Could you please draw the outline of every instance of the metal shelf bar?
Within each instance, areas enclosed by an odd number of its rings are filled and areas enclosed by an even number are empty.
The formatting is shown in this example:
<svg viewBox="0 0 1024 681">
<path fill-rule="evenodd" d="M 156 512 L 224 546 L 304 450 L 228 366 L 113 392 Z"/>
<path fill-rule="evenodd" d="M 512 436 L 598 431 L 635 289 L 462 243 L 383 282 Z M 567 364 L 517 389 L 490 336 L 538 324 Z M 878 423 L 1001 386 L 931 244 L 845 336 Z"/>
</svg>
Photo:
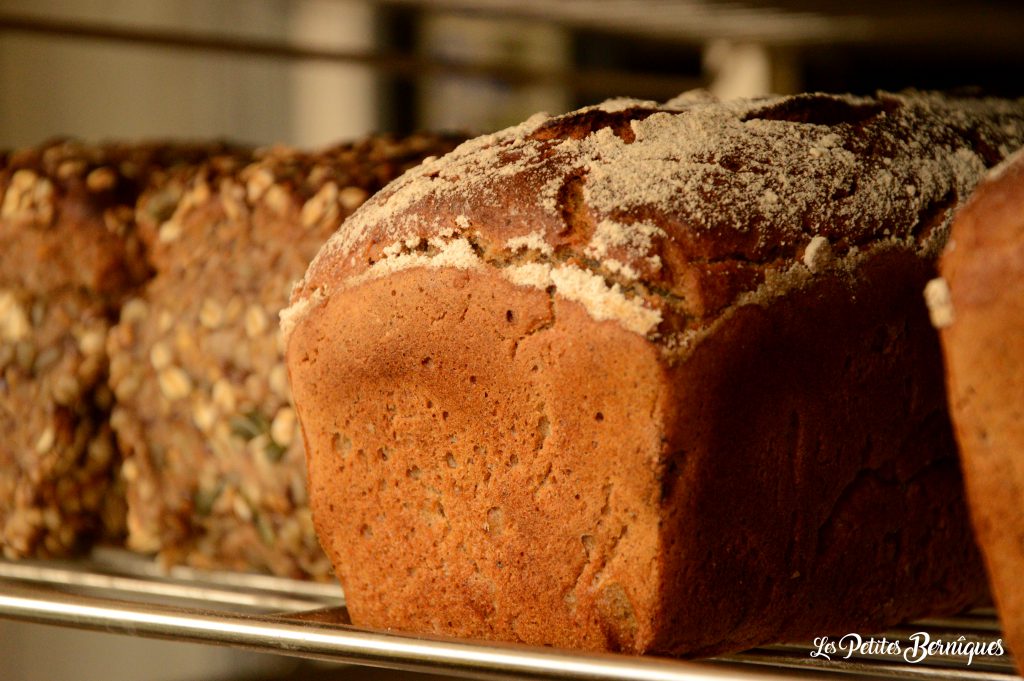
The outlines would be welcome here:
<svg viewBox="0 0 1024 681">
<path fill-rule="evenodd" d="M 570 653 L 520 646 L 413 637 L 358 629 L 350 626 L 307 623 L 279 616 L 230 614 L 165 605 L 136 603 L 62 592 L 50 587 L 29 586 L 0 578 L 0 616 L 25 621 L 140 636 L 223 645 L 316 660 L 352 663 L 413 671 L 455 674 L 471 678 L 506 679 L 529 677 L 543 679 L 674 681 L 705 681 L 750 678 L 789 678 L 778 672 L 755 673 L 707 663 L 681 662 L 650 658 Z"/>
<path fill-rule="evenodd" d="M 587 653 L 498 643 L 423 637 L 351 627 L 340 588 L 332 584 L 317 584 L 259 575 L 209 572 L 180 567 L 167 570 L 146 558 L 119 550 L 99 550 L 88 560 L 74 562 L 0 561 L 0 618 L 147 637 L 220 645 L 309 659 L 483 679 L 560 679 L 584 681 L 707 681 L 724 679 L 825 678 L 838 673 L 872 678 L 977 681 L 1007 681 L 1017 678 L 1011 657 L 976 659 L 970 668 L 962 658 L 936 656 L 921 664 L 909 664 L 889 657 L 867 654 L 829 661 L 808 656 L 813 646 L 797 643 L 770 646 L 712 660 L 688 662 L 649 657 Z M 875 636 L 904 640 L 915 631 L 928 630 L 933 637 L 961 636 L 980 642 L 994 641 L 1001 636 L 992 610 L 979 610 L 957 616 L 907 624 Z"/>
</svg>

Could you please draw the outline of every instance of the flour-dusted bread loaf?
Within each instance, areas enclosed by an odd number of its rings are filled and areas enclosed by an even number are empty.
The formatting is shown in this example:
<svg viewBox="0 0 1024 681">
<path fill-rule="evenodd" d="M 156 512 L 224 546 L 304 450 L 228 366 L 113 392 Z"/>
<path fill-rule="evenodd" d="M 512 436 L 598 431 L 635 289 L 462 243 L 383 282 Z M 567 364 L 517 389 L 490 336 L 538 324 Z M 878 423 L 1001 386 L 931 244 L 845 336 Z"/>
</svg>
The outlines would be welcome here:
<svg viewBox="0 0 1024 681">
<path fill-rule="evenodd" d="M 1024 149 L 993 171 L 958 215 L 940 269 L 943 278 L 930 283 L 927 291 L 936 325 L 940 327 L 947 365 L 949 402 L 961 454 L 971 515 L 1007 640 L 1020 665 L 1024 657 L 1024 593 L 1020 587 L 1024 569 Z"/>
<path fill-rule="evenodd" d="M 0 155 L 0 449 L 0 553 L 8 558 L 63 556 L 82 548 L 99 535 L 118 535 L 123 529 L 124 503 L 114 489 L 119 461 L 107 420 L 111 403 L 104 346 L 109 326 L 116 320 L 120 303 L 148 277 L 149 268 L 134 221 L 135 201 L 146 186 L 220 149 L 223 145 L 87 145 L 72 141 L 58 141 Z"/>
<path fill-rule="evenodd" d="M 316 539 L 306 498 L 304 453 L 290 399 L 276 319 L 291 289 L 319 248 L 352 210 L 401 172 L 431 154 L 443 154 L 455 146 L 455 139 L 430 134 L 398 138 L 381 135 L 315 152 L 276 147 L 250 155 L 216 156 L 151 188 L 139 202 L 139 230 L 156 273 L 136 297 L 127 303 L 109 336 L 110 384 L 116 401 L 111 420 L 123 455 L 128 505 L 128 546 L 141 552 L 158 552 L 163 561 L 207 568 L 267 571 L 284 576 L 329 578 L 331 568 Z"/>
<path fill-rule="evenodd" d="M 597 649 L 704 655 L 774 640 L 878 629 L 909 617 L 956 611 L 980 599 L 986 584 L 969 528 L 945 401 L 939 345 L 920 295 L 957 206 L 984 172 L 1024 139 L 1024 101 L 953 99 L 924 94 L 860 97 L 815 95 L 722 102 L 696 92 L 663 104 L 620 99 L 554 118 L 537 116 L 514 128 L 468 142 L 444 158 L 422 164 L 374 197 L 346 222 L 314 260 L 282 317 L 293 396 L 307 443 L 313 522 L 345 589 L 352 620 L 359 625 Z"/>
</svg>

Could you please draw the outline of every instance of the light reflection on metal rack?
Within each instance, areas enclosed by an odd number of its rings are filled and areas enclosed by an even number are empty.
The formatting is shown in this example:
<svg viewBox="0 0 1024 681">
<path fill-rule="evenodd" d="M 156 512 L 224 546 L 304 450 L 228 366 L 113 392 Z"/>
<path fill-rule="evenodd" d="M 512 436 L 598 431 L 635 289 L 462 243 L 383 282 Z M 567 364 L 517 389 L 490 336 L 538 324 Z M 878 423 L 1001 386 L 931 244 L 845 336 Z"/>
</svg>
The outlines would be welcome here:
<svg viewBox="0 0 1024 681">
<path fill-rule="evenodd" d="M 82 590 L 106 592 L 128 600 L 138 599 L 161 602 L 168 601 L 172 602 L 191 601 L 230 607 L 236 609 L 263 612 L 269 609 L 284 611 L 301 610 L 313 607 L 313 602 L 307 599 L 292 597 L 271 591 L 241 588 L 229 588 L 213 584 L 189 583 L 181 581 L 167 581 L 83 571 L 63 566 L 25 565 L 14 563 L 0 564 L 0 576 L 24 582 L 42 583 Z"/>
<path fill-rule="evenodd" d="M 964 681 L 1006 681 L 1017 677 L 1010 657 L 976 659 L 969 668 L 963 659 L 937 656 L 915 666 L 890 657 L 865 655 L 834 662 L 809 657 L 810 644 L 771 646 L 705 662 L 684 662 L 645 657 L 572 653 L 553 649 L 411 636 L 350 627 L 340 588 L 332 584 L 308 583 L 260 575 L 203 572 L 186 568 L 164 569 L 131 553 L 100 551 L 89 562 L 0 562 L 0 617 L 116 633 L 229 646 L 304 658 L 489 679 L 533 678 L 556 679 L 638 679 L 686 681 L 709 679 L 766 679 L 788 677 L 822 678 L 838 672 L 872 678 L 953 679 Z M 1001 636 L 992 610 L 978 610 L 959 617 L 928 620 L 887 631 L 885 637 L 904 639 L 921 629 L 946 638 L 964 635 L 969 640 L 988 642 Z"/>
</svg>

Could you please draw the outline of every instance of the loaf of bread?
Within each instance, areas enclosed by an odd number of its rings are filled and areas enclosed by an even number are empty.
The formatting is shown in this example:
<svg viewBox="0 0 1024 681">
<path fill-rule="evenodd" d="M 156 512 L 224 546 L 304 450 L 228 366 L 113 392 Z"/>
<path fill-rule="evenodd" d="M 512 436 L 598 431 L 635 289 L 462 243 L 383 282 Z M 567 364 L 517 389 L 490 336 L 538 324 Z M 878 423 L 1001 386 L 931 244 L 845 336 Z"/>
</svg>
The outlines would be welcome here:
<svg viewBox="0 0 1024 681">
<path fill-rule="evenodd" d="M 982 598 L 986 585 L 967 519 L 943 387 L 940 347 L 920 295 L 947 235 L 949 217 L 987 169 L 1024 141 L 1024 102 L 950 98 L 914 93 L 864 97 L 812 95 L 723 102 L 692 92 L 664 104 L 621 99 L 553 118 L 537 115 L 519 126 L 466 143 L 444 158 L 422 164 L 367 202 L 318 253 L 281 317 L 293 396 L 307 445 L 313 523 L 345 589 L 352 620 L 358 625 L 594 649 L 705 655 L 775 640 L 875 630 L 910 617 L 958 611 Z"/>
<path fill-rule="evenodd" d="M 1007 641 L 1020 665 L 1024 657 L 1024 595 L 1019 585 L 1024 569 L 1024 355 L 1024 149 L 991 172 L 956 218 L 940 270 L 943 278 L 930 282 L 926 291 L 935 324 L 940 327 L 947 365 L 948 399 L 959 445 L 972 518 Z"/>
<path fill-rule="evenodd" d="M 306 497 L 304 452 L 290 400 L 277 320 L 292 285 L 339 223 L 371 194 L 426 155 L 446 153 L 456 140 L 430 134 L 401 138 L 379 136 L 310 154 L 282 147 L 243 156 L 217 156 L 150 188 L 138 203 L 139 230 L 155 273 L 138 295 L 123 306 L 120 319 L 109 335 L 110 381 L 115 403 L 111 420 L 123 456 L 128 505 L 128 547 L 138 551 L 159 553 L 164 563 L 186 563 L 196 567 L 268 571 L 282 576 L 328 578 L 331 568 L 315 538 Z"/>
<path fill-rule="evenodd" d="M 331 569 L 314 536 L 306 502 L 303 451 L 291 409 L 275 320 L 292 284 L 339 222 L 368 196 L 426 155 L 447 153 L 459 140 L 431 134 L 402 138 L 379 136 L 310 154 L 282 148 L 258 151 L 221 144 L 84 144 L 60 141 L 0 155 L 0 408 L 0 545 L 5 558 L 66 556 L 88 547 L 93 540 L 124 541 L 134 550 L 159 553 L 165 562 L 326 578 Z"/>
<path fill-rule="evenodd" d="M 121 534 L 124 515 L 123 498 L 114 492 L 118 458 L 107 420 L 111 404 L 104 347 L 108 329 L 115 320 L 120 303 L 147 277 L 149 269 L 134 224 L 134 202 L 145 186 L 220 149 L 222 145 L 84 145 L 68 140 L 0 155 L 0 433 L 0 545 L 5 558 L 60 556 L 69 554 L 97 536 Z"/>
</svg>

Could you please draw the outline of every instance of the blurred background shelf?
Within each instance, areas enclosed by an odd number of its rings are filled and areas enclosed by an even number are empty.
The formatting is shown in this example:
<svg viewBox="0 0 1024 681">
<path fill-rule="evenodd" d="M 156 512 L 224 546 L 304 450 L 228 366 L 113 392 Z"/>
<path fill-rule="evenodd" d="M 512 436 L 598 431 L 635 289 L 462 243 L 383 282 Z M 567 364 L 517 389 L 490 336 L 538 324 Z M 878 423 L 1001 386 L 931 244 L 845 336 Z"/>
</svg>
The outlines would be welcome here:
<svg viewBox="0 0 1024 681">
<path fill-rule="evenodd" d="M 1009 0 L 926 2 L 771 0 L 216 0 L 4 0 L 0 14 L 0 146 L 30 144 L 58 133 L 93 139 L 115 137 L 226 137 L 248 142 L 317 145 L 382 129 L 406 132 L 416 128 L 443 128 L 485 132 L 523 119 L 539 109 L 555 113 L 614 96 L 666 99 L 689 87 L 706 87 L 726 97 L 809 90 L 856 92 L 907 88 L 979 88 L 999 95 L 1024 95 L 1024 4 Z"/>
</svg>

